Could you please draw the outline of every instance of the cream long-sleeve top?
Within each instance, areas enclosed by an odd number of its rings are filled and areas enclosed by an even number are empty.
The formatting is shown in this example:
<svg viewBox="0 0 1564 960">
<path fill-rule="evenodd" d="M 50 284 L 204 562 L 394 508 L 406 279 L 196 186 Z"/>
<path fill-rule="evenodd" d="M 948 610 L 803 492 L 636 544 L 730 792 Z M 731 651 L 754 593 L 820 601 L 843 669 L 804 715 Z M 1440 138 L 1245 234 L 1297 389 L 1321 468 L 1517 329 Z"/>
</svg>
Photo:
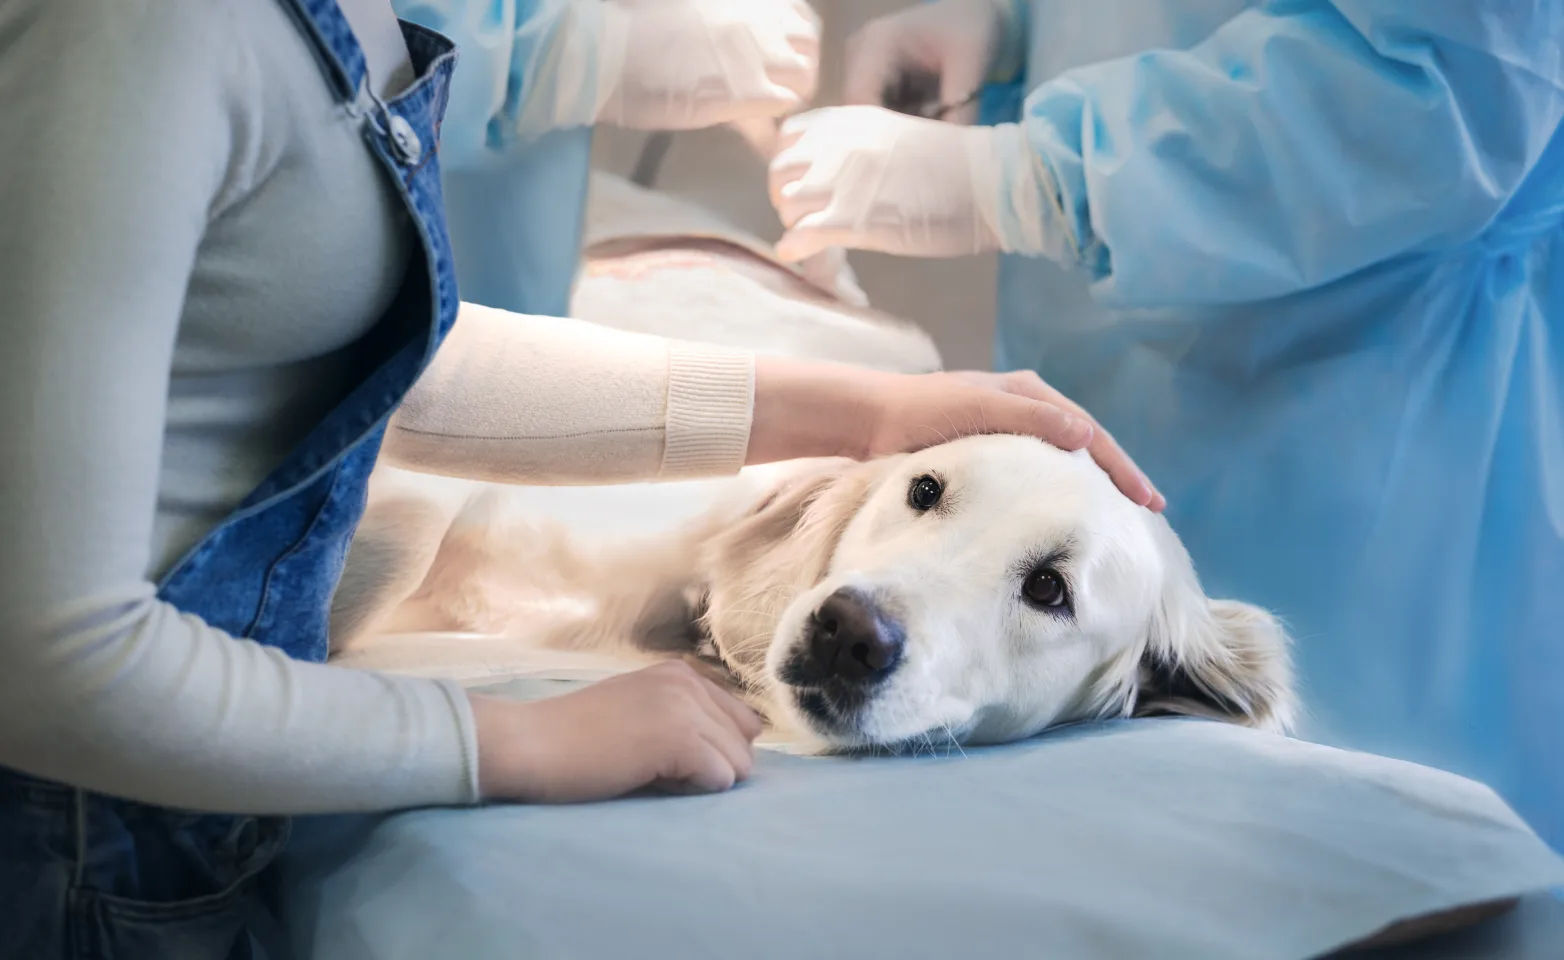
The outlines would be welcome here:
<svg viewBox="0 0 1564 960">
<path fill-rule="evenodd" d="M 291 660 L 272 648 L 232 637 L 156 599 L 155 581 L 262 480 L 349 387 L 355 344 L 385 311 L 417 247 L 410 223 L 356 128 L 332 102 L 317 62 L 279 3 L 244 0 L 6 0 L 0 13 L 0 433 L 0 766 L 105 793 L 179 808 L 247 813 L 345 812 L 476 800 L 476 741 L 468 702 L 456 684 L 362 673 Z M 577 482 L 714 474 L 738 469 L 747 447 L 753 392 L 753 358 L 550 318 L 524 317 L 465 306 L 449 339 L 392 423 L 383 454 L 404 467 L 522 482 Z M 389 96 L 408 81 L 408 56 L 386 0 L 343 0 L 380 90 Z"/>
</svg>

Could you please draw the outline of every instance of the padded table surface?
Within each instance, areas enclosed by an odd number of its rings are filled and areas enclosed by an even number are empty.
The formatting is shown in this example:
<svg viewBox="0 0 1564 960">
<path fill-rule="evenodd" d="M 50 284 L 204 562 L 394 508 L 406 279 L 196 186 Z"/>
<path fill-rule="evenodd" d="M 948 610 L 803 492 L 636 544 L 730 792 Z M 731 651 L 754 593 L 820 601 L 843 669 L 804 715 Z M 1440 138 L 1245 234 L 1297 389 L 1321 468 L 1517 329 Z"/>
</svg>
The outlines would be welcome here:
<svg viewBox="0 0 1564 960">
<path fill-rule="evenodd" d="M 282 865 L 284 920 L 300 957 L 342 960 L 532 957 L 1036 957 L 1293 960 L 1322 955 L 1404 918 L 1504 896 L 1533 895 L 1521 912 L 1443 942 L 1381 957 L 1502 960 L 1564 957 L 1561 905 L 1541 891 L 1564 883 L 1564 864 L 1485 787 L 1437 771 L 1198 720 L 1115 721 L 1059 730 L 1029 742 L 945 756 L 818 759 L 762 750 L 753 779 L 729 794 L 704 797 L 638 797 L 595 805 L 417 811 L 384 818 L 335 818 L 302 822 Z M 499 687 L 517 697 L 546 694 L 549 683 L 533 679 Z"/>
</svg>

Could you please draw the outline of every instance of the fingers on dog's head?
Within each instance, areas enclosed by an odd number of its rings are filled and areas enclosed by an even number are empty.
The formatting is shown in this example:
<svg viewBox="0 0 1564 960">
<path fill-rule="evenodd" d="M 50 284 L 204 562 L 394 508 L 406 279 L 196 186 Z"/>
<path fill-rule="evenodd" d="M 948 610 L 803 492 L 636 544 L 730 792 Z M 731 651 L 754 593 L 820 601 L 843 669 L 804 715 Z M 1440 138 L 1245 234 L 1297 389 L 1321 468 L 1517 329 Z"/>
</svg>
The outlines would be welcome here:
<svg viewBox="0 0 1564 960">
<path fill-rule="evenodd" d="M 982 418 L 982 432 L 1011 433 L 1034 436 L 1062 449 L 1073 451 L 1086 447 L 1093 439 L 1095 428 L 1090 420 L 1076 415 L 1052 402 L 1007 392 L 993 397 L 984 404 L 987 409 Z"/>
</svg>

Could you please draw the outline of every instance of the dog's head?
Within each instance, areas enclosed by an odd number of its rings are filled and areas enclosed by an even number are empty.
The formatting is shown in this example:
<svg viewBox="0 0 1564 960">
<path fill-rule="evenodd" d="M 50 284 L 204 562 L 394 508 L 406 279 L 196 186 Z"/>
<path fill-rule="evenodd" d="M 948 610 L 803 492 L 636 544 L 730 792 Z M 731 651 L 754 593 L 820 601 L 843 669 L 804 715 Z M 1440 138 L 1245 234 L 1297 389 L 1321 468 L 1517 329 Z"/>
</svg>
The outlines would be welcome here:
<svg viewBox="0 0 1564 960">
<path fill-rule="evenodd" d="M 1285 732 L 1294 705 L 1286 636 L 1276 620 L 1258 607 L 1205 597 L 1183 545 L 1162 518 L 1127 501 L 1085 453 L 1066 453 L 1027 437 L 980 436 L 866 464 L 816 461 L 783 482 L 707 546 L 707 626 L 725 662 L 773 711 L 832 748 L 947 742 L 998 742 L 1022 738 L 1059 723 L 1101 717 L 1188 713 Z"/>
</svg>

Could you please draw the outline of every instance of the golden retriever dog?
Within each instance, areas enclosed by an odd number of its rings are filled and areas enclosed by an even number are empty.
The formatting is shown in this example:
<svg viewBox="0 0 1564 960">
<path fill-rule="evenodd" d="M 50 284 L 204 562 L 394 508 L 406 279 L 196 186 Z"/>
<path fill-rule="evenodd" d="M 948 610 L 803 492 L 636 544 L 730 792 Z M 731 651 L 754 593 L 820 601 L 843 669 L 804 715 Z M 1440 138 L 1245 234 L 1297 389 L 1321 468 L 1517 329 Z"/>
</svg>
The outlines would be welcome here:
<svg viewBox="0 0 1564 960">
<path fill-rule="evenodd" d="M 734 684 L 761 713 L 807 749 L 912 748 L 1012 741 L 1060 724 L 1099 718 L 1188 713 L 1285 733 L 1294 717 L 1294 695 L 1286 635 L 1276 619 L 1252 605 L 1206 597 L 1183 545 L 1163 518 L 1127 501 L 1089 457 L 1019 436 L 970 436 L 914 453 L 860 463 L 836 460 L 801 461 L 750 474 L 714 506 L 671 533 L 590 549 L 532 516 L 506 512 L 504 490 L 419 476 L 401 490 L 401 507 L 370 513 L 337 599 L 336 641 L 349 645 L 363 629 L 477 631 L 553 648 L 697 660 Z M 410 521 L 412 498 L 438 502 L 448 525 Z"/>
</svg>

